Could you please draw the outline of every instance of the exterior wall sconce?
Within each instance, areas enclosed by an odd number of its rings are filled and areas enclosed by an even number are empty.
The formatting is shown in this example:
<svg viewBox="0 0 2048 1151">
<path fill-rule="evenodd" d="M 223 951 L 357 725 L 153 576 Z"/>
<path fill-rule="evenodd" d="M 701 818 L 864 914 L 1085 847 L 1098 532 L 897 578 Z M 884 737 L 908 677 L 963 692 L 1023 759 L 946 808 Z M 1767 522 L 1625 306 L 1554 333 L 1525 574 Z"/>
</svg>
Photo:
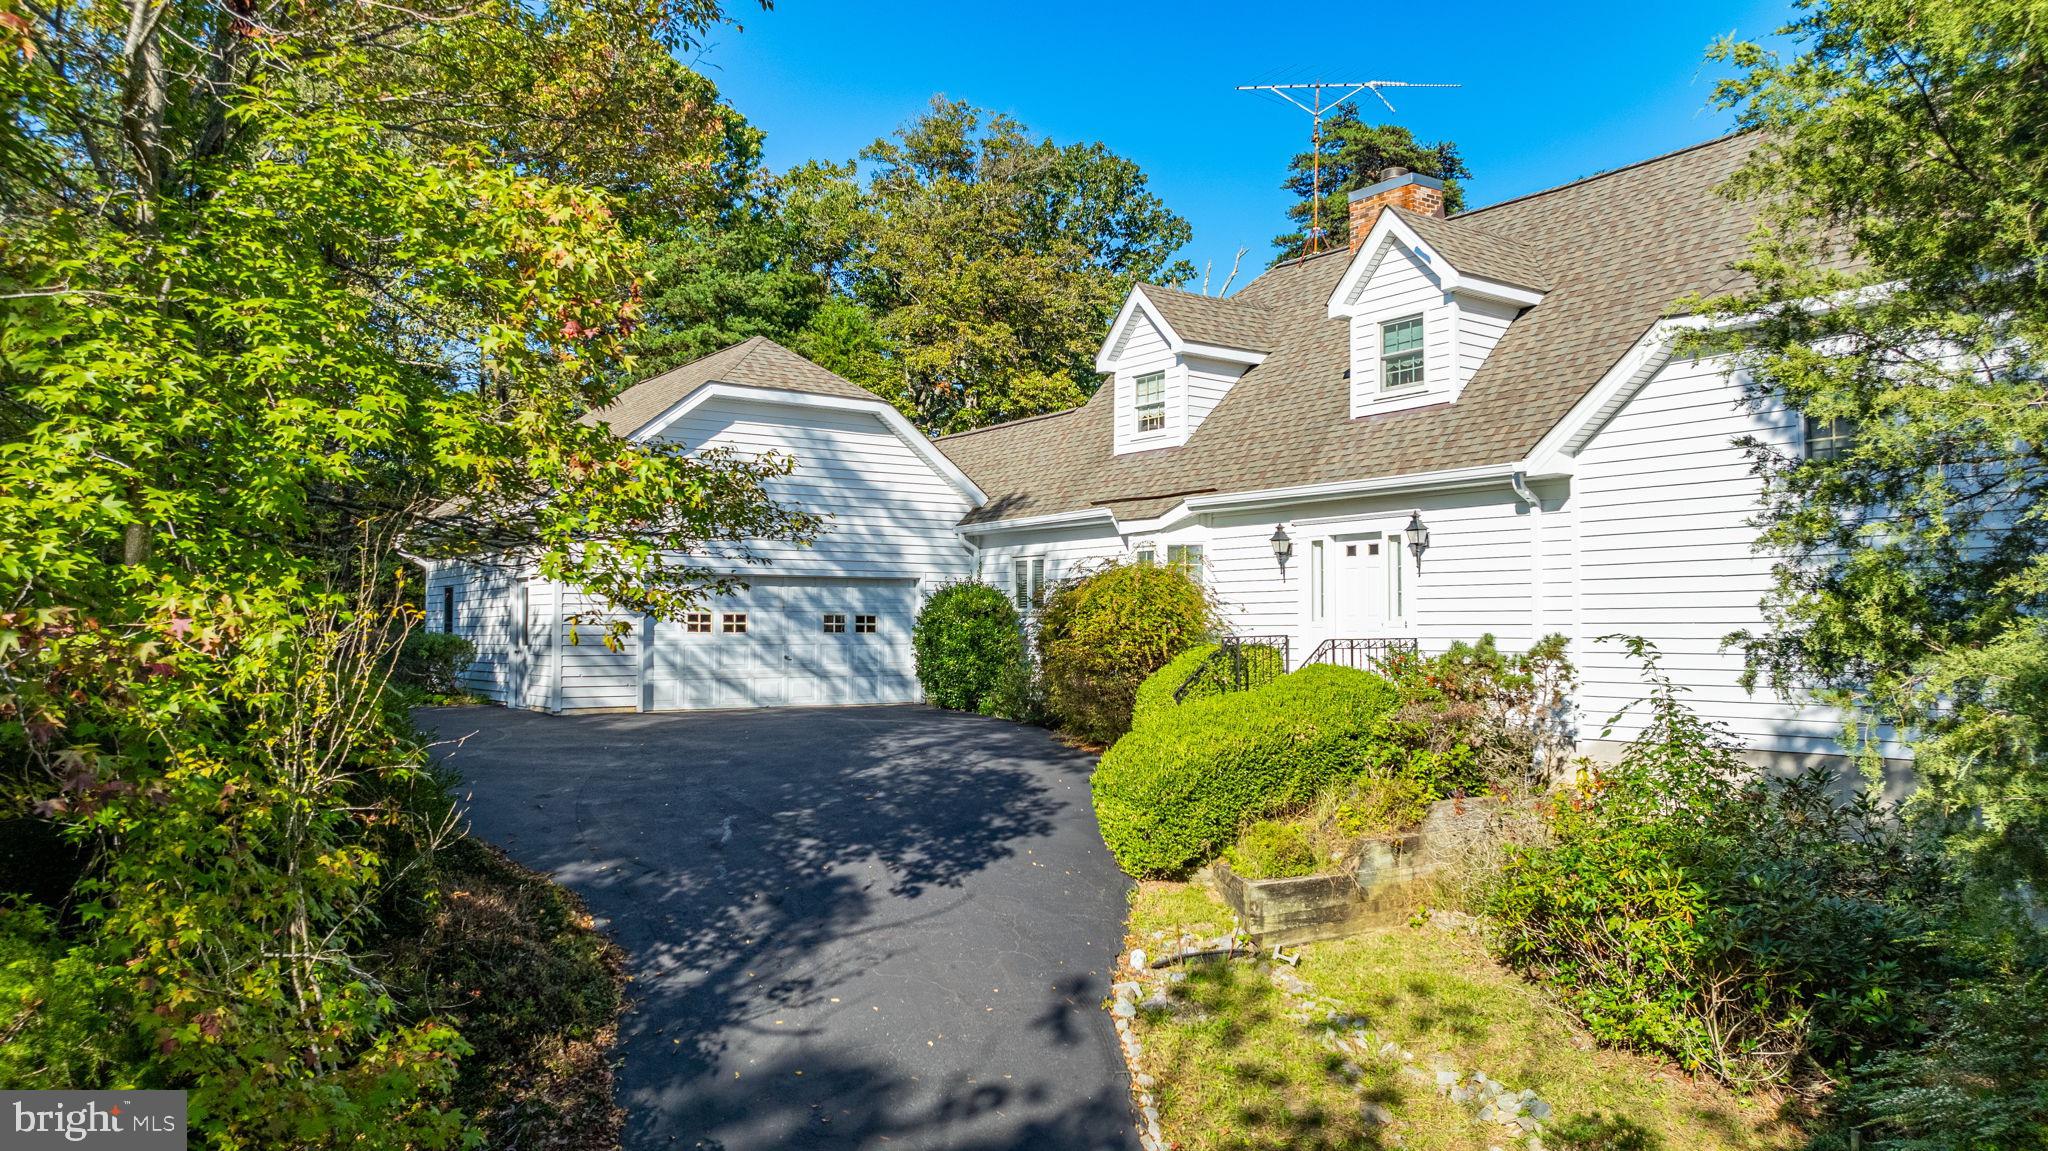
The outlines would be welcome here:
<svg viewBox="0 0 2048 1151">
<path fill-rule="evenodd" d="M 1404 530 L 1409 548 L 1419 566 L 1423 555 L 1430 545 L 1430 531 L 1421 519 L 1419 509 L 1411 513 L 1411 518 Z"/>
<path fill-rule="evenodd" d="M 1284 530 L 1284 525 L 1277 525 L 1269 541 L 1277 563 L 1284 568 L 1294 552 L 1293 543 Z"/>
</svg>

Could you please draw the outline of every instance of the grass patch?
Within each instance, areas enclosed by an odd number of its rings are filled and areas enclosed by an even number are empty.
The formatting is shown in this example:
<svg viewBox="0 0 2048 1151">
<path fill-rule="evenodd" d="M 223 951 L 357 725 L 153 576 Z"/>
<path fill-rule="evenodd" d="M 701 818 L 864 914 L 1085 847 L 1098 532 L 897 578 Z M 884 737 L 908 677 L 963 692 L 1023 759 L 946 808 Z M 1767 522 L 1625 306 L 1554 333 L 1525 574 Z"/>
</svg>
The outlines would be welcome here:
<svg viewBox="0 0 2048 1151">
<path fill-rule="evenodd" d="M 1728 1151 L 1799 1146 L 1803 1139 L 1773 1097 L 1739 1097 L 1657 1061 L 1595 1046 L 1544 993 L 1491 962 L 1475 938 L 1434 926 L 1391 929 L 1304 947 L 1295 975 L 1349 1016 L 1363 1017 L 1375 1036 L 1407 1049 L 1416 1059 L 1350 1057 L 1323 1046 L 1321 1022 L 1308 1023 L 1263 969 L 1245 962 L 1197 964 L 1173 992 L 1173 1011 L 1145 1010 L 1136 1024 L 1165 1133 L 1187 1151 L 1253 1148 L 1401 1148 L 1471 1151 L 1525 1146 L 1501 1126 L 1476 1119 L 1473 1108 L 1439 1095 L 1432 1076 L 1437 1065 L 1481 1072 L 1513 1089 L 1531 1088 L 1556 1112 L 1541 1135 L 1548 1151 Z M 1155 933 L 1216 933 L 1230 926 L 1230 911 L 1194 884 L 1146 883 L 1133 893 L 1132 945 L 1156 949 Z M 1375 1106 L 1393 1114 L 1392 1125 L 1374 1123 L 1365 1112 Z"/>
<path fill-rule="evenodd" d="M 611 1055 L 624 996 L 621 959 L 573 894 L 476 839 L 464 838 L 445 848 L 435 860 L 441 882 L 437 906 L 424 934 L 404 946 L 394 965 L 416 983 L 413 1000 L 455 1023 L 475 1052 L 462 1060 L 453 1102 L 475 1120 L 489 1147 L 556 1148 L 566 1151 L 617 1151 L 624 1116 L 614 1103 Z"/>
</svg>

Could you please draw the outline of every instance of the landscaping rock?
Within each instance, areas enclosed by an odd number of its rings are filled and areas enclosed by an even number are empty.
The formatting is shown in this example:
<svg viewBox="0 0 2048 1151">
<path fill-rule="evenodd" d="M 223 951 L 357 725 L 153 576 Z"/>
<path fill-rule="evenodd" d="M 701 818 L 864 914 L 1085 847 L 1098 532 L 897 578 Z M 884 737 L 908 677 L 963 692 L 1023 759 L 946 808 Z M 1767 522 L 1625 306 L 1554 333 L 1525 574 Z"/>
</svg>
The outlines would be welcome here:
<svg viewBox="0 0 2048 1151">
<path fill-rule="evenodd" d="M 1378 1103 L 1366 1103 L 1361 1110 L 1361 1115 L 1365 1122 L 1374 1126 L 1385 1126 L 1394 1122 L 1394 1116 L 1388 1109 Z"/>
</svg>

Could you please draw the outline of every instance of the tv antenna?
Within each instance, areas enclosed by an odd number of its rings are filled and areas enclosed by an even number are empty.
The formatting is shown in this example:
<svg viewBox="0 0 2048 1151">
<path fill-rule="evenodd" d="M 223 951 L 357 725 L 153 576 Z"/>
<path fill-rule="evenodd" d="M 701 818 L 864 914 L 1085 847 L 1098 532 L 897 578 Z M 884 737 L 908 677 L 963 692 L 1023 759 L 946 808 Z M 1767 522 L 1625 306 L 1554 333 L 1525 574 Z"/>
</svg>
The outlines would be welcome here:
<svg viewBox="0 0 2048 1151">
<path fill-rule="evenodd" d="M 1383 88 L 1456 88 L 1458 84 L 1376 80 L 1361 82 L 1316 82 L 1236 86 L 1239 91 L 1269 91 L 1310 114 L 1313 122 L 1312 141 L 1312 179 L 1311 222 L 1303 256 L 1321 252 L 1324 232 L 1320 224 L 1320 164 L 1321 124 L 1324 116 L 1362 92 L 1369 91 L 1393 113 L 1394 107 L 1383 92 Z M 1325 92 L 1332 89 L 1345 89 L 1343 94 L 1325 102 Z M 1306 90 L 1313 93 L 1306 104 L 1291 92 Z"/>
</svg>

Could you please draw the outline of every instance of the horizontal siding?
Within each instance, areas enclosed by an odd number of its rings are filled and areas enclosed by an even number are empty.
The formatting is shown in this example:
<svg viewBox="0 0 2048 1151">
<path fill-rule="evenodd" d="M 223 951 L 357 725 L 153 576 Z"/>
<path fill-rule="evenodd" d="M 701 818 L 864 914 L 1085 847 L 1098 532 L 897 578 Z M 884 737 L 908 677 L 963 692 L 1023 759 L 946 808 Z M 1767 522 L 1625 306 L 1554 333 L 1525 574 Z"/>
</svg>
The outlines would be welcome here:
<svg viewBox="0 0 2048 1151">
<path fill-rule="evenodd" d="M 1425 402 L 1436 402 L 1450 394 L 1459 352 L 1453 345 L 1452 308 L 1444 295 L 1439 278 L 1405 247 L 1389 239 L 1390 250 L 1355 292 L 1350 302 L 1355 317 L 1351 323 L 1351 403 L 1353 416 L 1374 410 L 1384 410 L 1379 389 L 1380 324 L 1415 314 L 1423 315 L 1425 377 L 1431 393 L 1443 393 Z M 1389 403 L 1411 405 L 1417 401 L 1408 399 Z"/>
<path fill-rule="evenodd" d="M 1127 325 L 1122 348 L 1115 358 L 1113 430 L 1113 450 L 1118 453 L 1175 445 L 1186 440 L 1187 379 L 1164 335 L 1142 310 L 1136 311 Z M 1165 424 L 1161 430 L 1138 435 L 1135 411 L 1135 378 L 1156 371 L 1165 372 Z"/>
<path fill-rule="evenodd" d="M 1245 370 L 1243 366 L 1191 357 L 1186 364 L 1186 426 L 1188 434 L 1192 434 L 1222 400 Z"/>
<path fill-rule="evenodd" d="M 794 473 L 771 482 L 770 491 L 778 501 L 825 516 L 824 531 L 814 546 L 805 549 L 776 541 L 753 542 L 746 549 L 767 563 L 762 574 L 893 578 L 912 575 L 928 582 L 960 577 L 969 558 L 952 530 L 969 505 L 965 497 L 875 416 L 821 409 L 799 409 L 735 399 L 723 399 L 703 404 L 665 431 L 664 437 L 696 450 L 723 448 L 751 458 L 776 452 L 794 459 Z"/>
<path fill-rule="evenodd" d="M 530 579 L 530 573 L 504 566 L 451 563 L 438 565 L 425 581 L 426 630 L 442 631 L 443 587 L 455 590 L 455 633 L 469 639 L 476 649 L 476 659 L 457 677 L 465 690 L 513 706 L 545 706 L 545 676 L 527 674 L 533 660 L 546 660 L 552 647 L 553 612 L 547 609 L 553 592 Z M 519 588 L 529 587 L 529 616 L 523 629 L 519 614 Z"/>
<path fill-rule="evenodd" d="M 1772 586 L 1772 558 L 1754 549 L 1761 486 L 1737 438 L 1753 437 L 1791 451 L 1799 447 L 1797 416 L 1780 408 L 1751 412 L 1724 360 L 1674 361 L 1657 374 L 1595 434 L 1578 456 L 1574 511 L 1578 524 L 1578 662 L 1582 727 L 1595 737 L 1613 713 L 1624 713 L 1610 738 L 1627 739 L 1640 732 L 1646 713 L 1636 703 L 1646 690 L 1641 670 L 1615 644 L 1598 642 L 1604 635 L 1638 635 L 1658 645 L 1663 668 L 1688 690 L 1687 703 L 1758 751 L 1840 753 L 1841 714 L 1814 704 L 1784 702 L 1765 689 L 1752 694 L 1741 687 L 1743 655 L 1724 642 L 1732 631 L 1763 627 L 1762 600 Z"/>
<path fill-rule="evenodd" d="M 606 601 L 573 588 L 558 588 L 564 629 L 559 653 L 560 679 L 555 706 L 563 710 L 636 707 L 639 701 L 639 669 L 641 634 L 639 617 L 610 611 Z M 629 624 L 615 651 L 604 642 L 608 623 L 616 620 Z M 577 617 L 573 624 L 566 623 L 571 616 Z"/>
</svg>

